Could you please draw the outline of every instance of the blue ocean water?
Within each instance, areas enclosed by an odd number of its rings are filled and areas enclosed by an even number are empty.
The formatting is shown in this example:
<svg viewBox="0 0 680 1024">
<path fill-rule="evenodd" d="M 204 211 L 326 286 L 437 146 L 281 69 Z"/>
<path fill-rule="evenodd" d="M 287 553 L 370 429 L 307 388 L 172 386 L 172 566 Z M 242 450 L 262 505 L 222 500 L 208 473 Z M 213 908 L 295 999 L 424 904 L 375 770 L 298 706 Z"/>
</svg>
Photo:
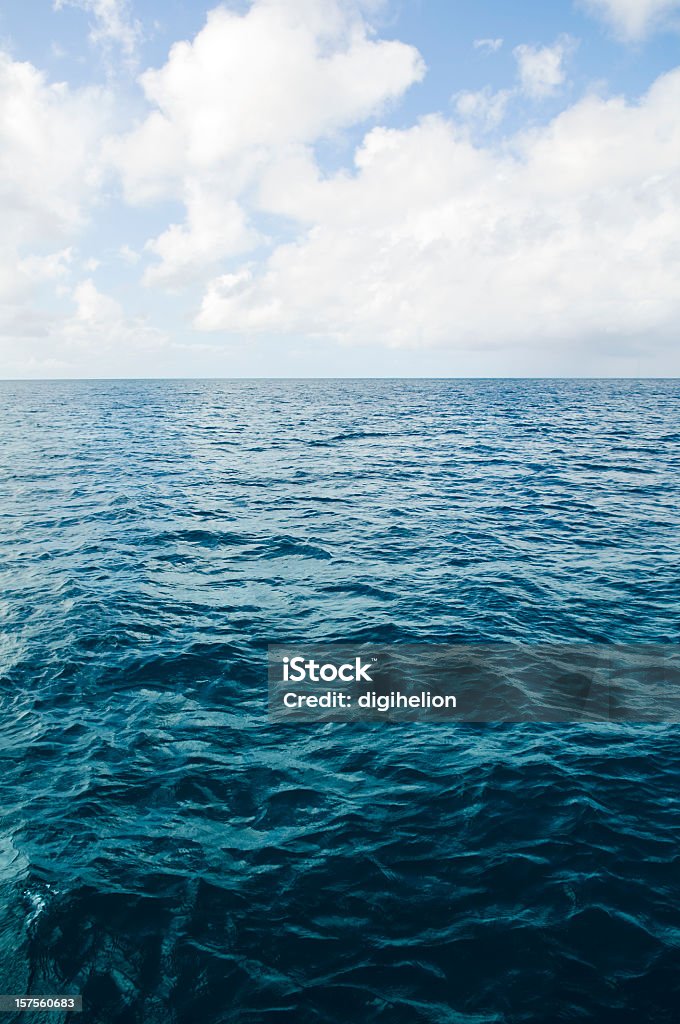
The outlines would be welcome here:
<svg viewBox="0 0 680 1024">
<path fill-rule="evenodd" d="M 265 715 L 267 642 L 475 643 L 492 641 L 678 643 L 680 622 L 680 382 L 659 380 L 571 381 L 204 381 L 10 382 L 0 383 L 0 677 L 0 992 L 83 992 L 86 1023 L 539 1024 L 555 1021 L 670 1024 L 680 1019 L 679 728 L 665 725 L 499 726 L 347 724 L 272 726 Z"/>
</svg>

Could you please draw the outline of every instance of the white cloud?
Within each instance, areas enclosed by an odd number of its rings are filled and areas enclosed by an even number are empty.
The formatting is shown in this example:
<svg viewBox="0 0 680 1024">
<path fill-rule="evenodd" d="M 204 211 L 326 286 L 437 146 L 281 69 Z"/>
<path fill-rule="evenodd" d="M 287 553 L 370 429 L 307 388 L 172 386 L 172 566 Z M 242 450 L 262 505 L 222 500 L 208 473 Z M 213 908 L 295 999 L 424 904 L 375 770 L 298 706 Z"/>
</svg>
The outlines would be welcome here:
<svg viewBox="0 0 680 1024">
<path fill-rule="evenodd" d="M 91 359 L 116 362 L 131 354 L 149 355 L 162 352 L 167 346 L 168 340 L 164 333 L 150 324 L 142 317 L 129 317 L 115 299 L 97 289 L 91 279 L 85 279 L 76 286 L 72 294 L 75 310 L 72 315 L 55 322 L 50 333 L 53 353 L 65 361 L 77 364 L 84 359 Z"/>
<path fill-rule="evenodd" d="M 99 183 L 101 168 L 98 157 L 98 142 L 108 117 L 108 99 L 101 91 L 92 89 L 72 91 L 63 83 L 49 84 L 44 74 L 28 63 L 16 62 L 0 51 L 0 179 L 2 183 L 3 235 L 7 235 L 8 219 L 21 235 L 34 234 L 52 236 L 77 227 L 82 221 L 82 211 Z"/>
<path fill-rule="evenodd" d="M 185 203 L 187 212 L 186 225 L 173 224 L 157 238 L 147 243 L 147 249 L 160 258 L 160 263 L 149 267 L 144 276 L 145 283 L 177 286 L 205 276 L 205 271 L 221 260 L 247 251 L 258 243 L 259 235 L 248 225 L 246 213 L 235 200 L 224 199 L 217 188 L 208 189 L 198 182 L 188 184 Z"/>
<path fill-rule="evenodd" d="M 182 204 L 184 212 L 163 221 L 146 244 L 114 234 L 105 247 L 131 266 L 150 256 L 142 281 L 172 289 L 193 282 L 205 291 L 194 323 L 200 330 L 409 348 L 558 350 L 587 342 L 596 351 L 642 344 L 661 346 L 678 340 L 680 266 L 680 70 L 662 76 L 639 102 L 588 96 L 540 127 L 481 145 L 473 130 L 498 128 L 510 102 L 550 96 L 566 83 L 565 61 L 574 43 L 565 36 L 549 47 L 516 47 L 517 82 L 509 89 L 457 93 L 454 120 L 433 114 L 407 130 L 372 128 L 356 151 L 354 167 L 328 174 L 319 166 L 316 143 L 378 114 L 425 73 L 415 48 L 376 37 L 358 7 L 342 0 L 255 0 L 244 14 L 217 7 L 193 41 L 174 45 L 164 66 L 140 76 L 150 111 L 132 130 L 105 143 L 107 158 L 120 175 L 126 197 L 134 205 L 162 199 Z M 139 314 L 128 312 L 89 279 L 72 284 L 79 236 L 105 193 L 102 150 L 111 101 L 108 92 L 52 84 L 35 68 L 0 56 L 0 335 L 16 349 L 16 372 L 134 372 L 140 358 L 153 374 L 180 348 Z M 57 295 L 74 301 L 73 312 L 42 312 Z M 108 37 L 130 53 L 114 22 Z M 479 49 L 494 52 L 497 40 L 479 40 Z"/>
<path fill-rule="evenodd" d="M 80 282 L 73 291 L 75 314 L 64 321 L 60 328 L 60 340 L 65 348 L 84 348 L 90 351 L 95 345 L 98 353 L 113 352 L 125 349 L 158 351 L 167 345 L 167 337 L 143 318 L 127 316 L 118 302 L 110 296 L 98 290 L 90 278 Z"/>
<path fill-rule="evenodd" d="M 604 19 L 620 37 L 630 41 L 641 39 L 655 28 L 665 24 L 668 15 L 680 10 L 680 0 L 582 0 L 582 5 Z"/>
<path fill-rule="evenodd" d="M 121 259 L 130 266 L 133 266 L 140 262 L 141 257 L 140 253 L 127 244 L 123 244 L 118 250 L 118 254 Z"/>
<path fill-rule="evenodd" d="M 356 154 L 356 171 L 323 179 L 309 150 L 290 155 L 264 177 L 260 200 L 267 211 L 300 221 L 298 238 L 278 246 L 264 264 L 244 264 L 239 271 L 215 277 L 208 287 L 196 323 L 205 330 L 332 337 L 348 342 L 408 347 L 548 347 L 587 342 L 596 347 L 672 343 L 680 320 L 680 120 L 680 70 L 661 77 L 639 103 L 588 96 L 546 125 L 508 140 L 502 149 L 474 146 L 467 133 L 437 115 L 408 130 L 373 129 Z"/>
<path fill-rule="evenodd" d="M 503 38 L 482 38 L 474 40 L 474 47 L 477 49 L 481 49 L 488 53 L 497 52 L 503 45 Z"/>
<path fill-rule="evenodd" d="M 566 58 L 575 48 L 575 39 L 562 35 L 552 46 L 536 47 L 524 44 L 518 46 L 512 51 L 517 63 L 517 83 L 514 87 L 495 91 L 489 86 L 477 91 L 461 91 L 453 97 L 454 106 L 459 117 L 470 124 L 487 131 L 498 127 L 506 115 L 508 105 L 511 101 L 523 96 L 534 100 L 547 98 L 557 92 L 566 79 L 564 64 Z"/>
<path fill-rule="evenodd" d="M 96 376 L 131 374 L 142 366 L 145 370 L 162 374 L 163 360 L 167 355 L 169 340 L 164 333 L 151 325 L 142 317 L 127 316 L 118 302 L 110 296 L 98 290 L 91 279 L 84 279 L 69 293 L 73 304 L 73 310 L 66 314 L 37 315 L 25 309 L 11 311 L 10 315 L 0 316 L 0 353 L 7 368 L 18 375 L 78 376 L 84 372 Z"/>
<path fill-rule="evenodd" d="M 206 25 L 191 42 L 175 43 L 163 68 L 145 72 L 139 79 L 153 111 L 138 129 L 120 141 L 116 153 L 129 199 L 140 202 L 159 194 L 159 181 L 165 183 L 165 194 L 181 195 L 186 175 L 228 168 L 232 173 L 223 187 L 241 188 L 245 153 L 255 162 L 266 152 L 292 143 L 311 142 L 377 113 L 387 101 L 397 98 L 425 73 L 418 51 L 400 42 L 372 39 L 365 23 L 339 0 L 257 0 L 243 16 L 219 6 L 208 14 Z"/>
<path fill-rule="evenodd" d="M 494 92 L 488 86 L 481 90 L 472 92 L 460 92 L 454 98 L 456 111 L 460 117 L 467 121 L 475 123 L 488 130 L 498 126 L 504 118 L 508 102 L 512 95 L 511 90 L 501 90 Z"/>
<path fill-rule="evenodd" d="M 522 96 L 532 99 L 543 99 L 556 93 L 567 77 L 563 62 L 575 47 L 575 41 L 567 36 L 562 36 L 553 45 L 538 48 L 525 44 L 516 47 L 513 51 L 517 64 L 517 85 L 512 88 L 493 91 L 489 85 L 478 91 L 461 91 L 453 97 L 454 106 L 459 117 L 470 124 L 487 131 L 496 128 L 504 120 L 509 102 Z"/>
<path fill-rule="evenodd" d="M 7 236 L 0 244 L 0 310 L 9 308 L 13 316 L 19 303 L 28 303 L 46 285 L 55 286 L 68 276 L 73 256 L 71 247 L 49 252 L 35 253 L 22 256 L 15 239 Z"/>
<path fill-rule="evenodd" d="M 147 247 L 161 258 L 161 264 L 148 270 L 146 282 L 173 283 L 191 266 L 204 266 L 247 248 L 258 239 L 237 201 L 272 156 L 288 147 L 317 141 L 378 112 L 424 75 L 424 67 L 417 50 L 400 42 L 375 39 L 358 9 L 338 0 L 256 0 L 244 15 L 219 6 L 209 13 L 206 24 L 193 41 L 174 44 L 164 67 L 142 74 L 141 85 L 153 109 L 141 126 L 111 146 L 112 159 L 120 169 L 128 201 L 140 203 L 166 197 L 183 200 L 187 213 L 185 225 L 174 224 Z"/>
<path fill-rule="evenodd" d="M 47 375 L 57 368 L 64 349 L 75 342 L 73 330 L 58 312 L 61 298 L 72 294 L 71 278 L 76 260 L 74 243 L 87 227 L 92 210 L 100 198 L 103 179 L 101 140 L 109 125 L 111 97 L 100 89 L 71 89 L 63 83 L 52 83 L 31 64 L 12 60 L 7 54 L 0 53 L 0 312 L 0 337 L 3 349 L 2 364 L 6 373 L 40 372 Z M 84 335 L 87 326 L 81 317 L 80 328 Z"/>
<path fill-rule="evenodd" d="M 141 23 L 133 16 L 129 0 L 54 0 L 54 11 L 59 11 L 68 6 L 78 8 L 91 15 L 90 41 L 96 44 L 108 45 L 117 44 L 128 58 L 133 58 L 142 35 Z"/>
<path fill-rule="evenodd" d="M 32 283 L 39 283 L 45 281 L 53 281 L 63 278 L 68 274 L 73 258 L 73 251 L 71 246 L 63 249 L 43 255 L 29 255 L 20 259 L 17 265 L 20 272 Z"/>
<path fill-rule="evenodd" d="M 118 303 L 113 299 L 99 292 L 91 279 L 86 279 L 77 285 L 72 294 L 76 304 L 75 322 L 84 324 L 89 327 L 104 323 L 118 322 L 122 317 L 122 311 Z"/>
<path fill-rule="evenodd" d="M 99 139 L 107 124 L 108 102 L 107 95 L 97 90 L 70 90 L 64 83 L 50 84 L 42 73 L 28 63 L 17 62 L 0 52 L 0 221 L 2 225 L 2 239 L 0 243 L 0 301 L 12 302 L 21 294 L 26 295 L 34 285 L 61 275 L 70 259 L 70 249 L 64 245 L 84 226 L 89 206 L 96 197 L 101 179 Z"/>
<path fill-rule="evenodd" d="M 535 47 L 524 44 L 516 47 L 513 52 L 517 62 L 521 89 L 528 96 L 539 99 L 553 95 L 565 81 L 566 75 L 564 64 L 565 59 L 574 47 L 574 41 L 569 37 L 563 36 L 551 46 Z"/>
</svg>

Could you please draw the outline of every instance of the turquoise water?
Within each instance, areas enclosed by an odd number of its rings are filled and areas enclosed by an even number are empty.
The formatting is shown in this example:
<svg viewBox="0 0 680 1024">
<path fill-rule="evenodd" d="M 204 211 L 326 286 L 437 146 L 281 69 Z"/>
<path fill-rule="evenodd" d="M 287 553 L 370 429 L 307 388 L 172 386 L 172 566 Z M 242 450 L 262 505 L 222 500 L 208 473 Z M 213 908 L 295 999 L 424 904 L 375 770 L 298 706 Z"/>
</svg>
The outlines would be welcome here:
<svg viewBox="0 0 680 1024">
<path fill-rule="evenodd" d="M 0 991 L 83 992 L 86 1022 L 284 1022 L 292 1024 L 470 1024 L 571 1021 L 623 1024 L 677 1021 L 680 999 L 679 829 L 680 751 L 674 726 L 269 725 L 266 716 L 266 644 L 280 641 L 402 643 L 523 642 L 678 643 L 680 621 L 680 383 L 676 381 L 223 381 L 7 382 L 0 384 L 0 575 L 1 643 Z"/>
</svg>

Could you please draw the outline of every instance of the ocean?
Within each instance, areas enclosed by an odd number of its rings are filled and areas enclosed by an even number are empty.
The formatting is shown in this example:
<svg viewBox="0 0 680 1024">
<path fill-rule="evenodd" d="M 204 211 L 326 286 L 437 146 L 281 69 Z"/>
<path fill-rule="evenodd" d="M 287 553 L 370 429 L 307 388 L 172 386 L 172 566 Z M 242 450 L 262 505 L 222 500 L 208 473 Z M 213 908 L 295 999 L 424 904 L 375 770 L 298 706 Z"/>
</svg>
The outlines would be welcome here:
<svg viewBox="0 0 680 1024">
<path fill-rule="evenodd" d="M 0 387 L 0 722 L 0 993 L 83 993 L 83 1017 L 33 1013 L 28 1020 L 118 1024 L 505 1024 L 673 1024 L 680 1019 L 680 749 L 678 725 L 382 723 L 271 724 L 267 716 L 268 643 L 484 644 L 496 642 L 676 644 L 680 637 L 680 382 L 673 380 L 488 380 L 318 380 L 1 382 Z"/>
</svg>

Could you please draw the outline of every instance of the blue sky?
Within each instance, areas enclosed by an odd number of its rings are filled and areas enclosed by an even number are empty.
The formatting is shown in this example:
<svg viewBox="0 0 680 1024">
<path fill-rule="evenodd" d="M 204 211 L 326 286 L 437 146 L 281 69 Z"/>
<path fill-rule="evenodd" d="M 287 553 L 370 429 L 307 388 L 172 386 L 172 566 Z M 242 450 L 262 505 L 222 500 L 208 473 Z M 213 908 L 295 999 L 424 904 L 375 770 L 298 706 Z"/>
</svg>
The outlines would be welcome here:
<svg viewBox="0 0 680 1024">
<path fill-rule="evenodd" d="M 678 375 L 680 310 L 680 0 L 597 0 L 463 4 L 430 0 L 259 0 L 212 5 L 184 0 L 28 0 L 0 6 L 0 202 L 4 237 L 0 242 L 0 373 L 3 377 Z"/>
</svg>

